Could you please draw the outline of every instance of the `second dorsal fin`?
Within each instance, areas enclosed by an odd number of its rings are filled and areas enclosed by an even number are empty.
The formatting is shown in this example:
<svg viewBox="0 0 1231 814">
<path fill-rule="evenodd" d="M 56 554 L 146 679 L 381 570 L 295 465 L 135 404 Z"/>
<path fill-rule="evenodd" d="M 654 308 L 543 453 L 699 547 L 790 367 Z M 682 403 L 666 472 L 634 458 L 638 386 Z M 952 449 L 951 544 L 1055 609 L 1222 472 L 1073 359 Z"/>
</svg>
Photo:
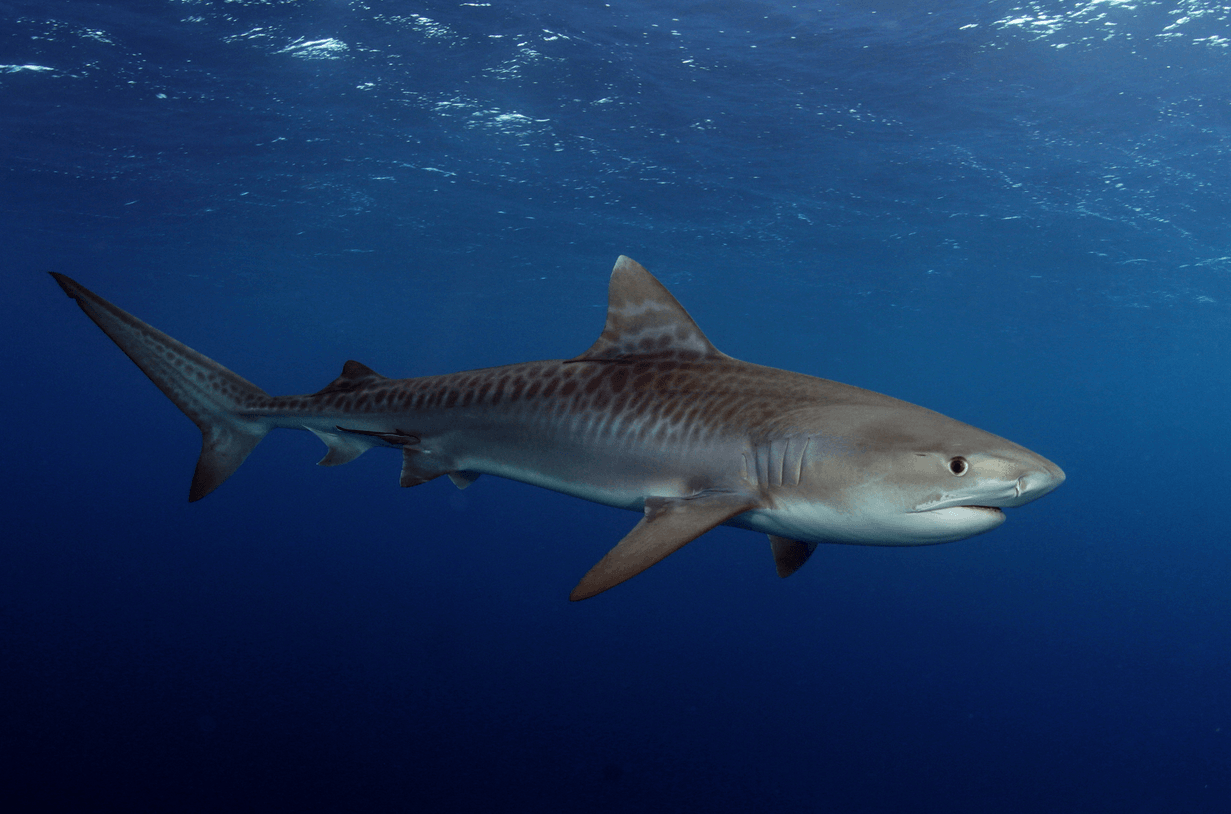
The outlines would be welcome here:
<svg viewBox="0 0 1231 814">
<path fill-rule="evenodd" d="M 609 287 L 609 303 L 604 330 L 596 342 L 584 353 L 570 361 L 611 361 L 649 355 L 673 354 L 684 360 L 697 360 L 724 356 L 709 341 L 687 312 L 662 284 L 640 265 L 622 254 L 614 266 Z"/>
<path fill-rule="evenodd" d="M 341 374 L 334 380 L 315 394 L 316 395 L 352 391 L 362 386 L 385 380 L 386 378 L 360 362 L 349 360 L 344 364 Z"/>
</svg>

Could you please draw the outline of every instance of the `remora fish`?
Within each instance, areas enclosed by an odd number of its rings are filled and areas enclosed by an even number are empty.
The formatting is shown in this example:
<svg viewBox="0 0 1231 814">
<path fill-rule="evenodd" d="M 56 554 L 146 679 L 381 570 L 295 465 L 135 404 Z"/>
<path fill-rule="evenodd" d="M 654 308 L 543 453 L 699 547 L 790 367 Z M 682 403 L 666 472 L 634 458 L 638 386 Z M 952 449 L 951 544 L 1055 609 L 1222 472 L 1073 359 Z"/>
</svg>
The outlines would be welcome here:
<svg viewBox="0 0 1231 814">
<path fill-rule="evenodd" d="M 418 378 L 390 379 L 355 361 L 346 361 L 340 376 L 315 394 L 275 397 L 63 276 L 52 275 L 68 295 L 202 431 L 204 441 L 188 498 L 199 501 L 229 477 L 271 428 L 309 429 L 329 447 L 320 465 L 346 464 L 374 446 L 402 449 L 401 486 L 414 486 L 446 474 L 461 489 L 485 472 L 643 514 L 637 525 L 584 576 L 569 598 L 583 600 L 629 579 L 720 524 L 768 533 L 779 576 L 786 577 L 803 565 L 818 544 L 917 545 L 955 541 L 991 530 L 1006 520 L 1002 508 L 1021 506 L 1054 490 L 1066 478 L 1060 467 L 1019 445 L 919 406 L 853 386 L 736 360 L 718 351 L 664 286 L 640 265 L 621 255 L 611 275 L 606 326 L 597 341 L 581 356 Z"/>
</svg>

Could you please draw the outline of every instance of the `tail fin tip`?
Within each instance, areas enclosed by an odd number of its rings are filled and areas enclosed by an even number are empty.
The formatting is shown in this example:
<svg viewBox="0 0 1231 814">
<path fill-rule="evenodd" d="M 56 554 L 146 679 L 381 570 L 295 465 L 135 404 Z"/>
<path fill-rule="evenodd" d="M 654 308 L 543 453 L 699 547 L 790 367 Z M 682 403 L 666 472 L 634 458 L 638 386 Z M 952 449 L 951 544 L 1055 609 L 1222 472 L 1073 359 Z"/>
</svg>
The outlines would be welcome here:
<svg viewBox="0 0 1231 814">
<path fill-rule="evenodd" d="M 250 407 L 269 397 L 265 392 L 221 365 L 114 305 L 65 275 L 49 271 L 56 282 L 78 305 L 202 432 L 203 444 L 190 489 L 189 500 L 194 503 L 213 491 L 237 469 L 273 425 L 250 414 Z"/>
</svg>

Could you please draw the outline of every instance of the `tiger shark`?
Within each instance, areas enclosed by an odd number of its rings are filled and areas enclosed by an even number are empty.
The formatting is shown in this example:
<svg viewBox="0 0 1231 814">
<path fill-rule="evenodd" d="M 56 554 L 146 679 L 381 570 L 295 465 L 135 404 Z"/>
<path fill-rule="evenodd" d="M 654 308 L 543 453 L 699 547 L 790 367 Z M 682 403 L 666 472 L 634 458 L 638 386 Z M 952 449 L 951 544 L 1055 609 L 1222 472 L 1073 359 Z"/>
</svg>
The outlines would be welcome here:
<svg viewBox="0 0 1231 814">
<path fill-rule="evenodd" d="M 737 360 L 717 350 L 669 291 L 642 266 L 621 255 L 611 274 L 605 328 L 591 347 L 579 356 L 416 378 L 390 379 L 355 361 L 346 362 L 339 377 L 312 395 L 274 396 L 62 275 L 52 272 L 56 282 L 202 432 L 203 442 L 188 500 L 203 499 L 233 473 L 271 428 L 308 429 L 327 445 L 321 466 L 344 465 L 375 446 L 402 450 L 401 487 L 415 486 L 444 475 L 464 489 L 482 474 L 496 475 L 642 514 L 639 522 L 579 581 L 569 598 L 587 599 L 642 572 L 716 526 L 729 525 L 767 534 L 779 577 L 798 571 L 820 543 L 908 546 L 956 541 L 994 529 L 1005 521 L 1003 509 L 1019 507 L 1052 491 L 1066 478 L 1059 466 L 1017 444 L 920 406 L 854 386 Z"/>
</svg>

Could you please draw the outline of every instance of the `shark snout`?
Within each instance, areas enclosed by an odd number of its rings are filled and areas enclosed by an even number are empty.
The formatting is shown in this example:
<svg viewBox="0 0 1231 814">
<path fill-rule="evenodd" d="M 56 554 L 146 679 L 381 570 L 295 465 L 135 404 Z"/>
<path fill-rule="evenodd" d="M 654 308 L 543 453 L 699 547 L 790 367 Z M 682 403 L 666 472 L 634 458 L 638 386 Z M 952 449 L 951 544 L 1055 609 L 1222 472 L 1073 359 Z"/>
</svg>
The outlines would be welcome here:
<svg viewBox="0 0 1231 814">
<path fill-rule="evenodd" d="M 1059 467 L 1044 459 L 1039 461 L 1038 465 L 1029 469 L 1018 477 L 1014 486 L 1014 495 L 993 505 L 1005 508 L 1018 507 L 1048 494 L 1064 482 L 1066 475 Z"/>
<path fill-rule="evenodd" d="M 1019 477 L 1016 486 L 1017 495 L 1012 501 L 1004 504 L 1006 507 L 1019 506 L 1034 500 L 1049 493 L 1063 483 L 1066 477 L 1064 472 L 1057 466 L 1048 461 L 1044 465 L 1030 471 Z"/>
</svg>

